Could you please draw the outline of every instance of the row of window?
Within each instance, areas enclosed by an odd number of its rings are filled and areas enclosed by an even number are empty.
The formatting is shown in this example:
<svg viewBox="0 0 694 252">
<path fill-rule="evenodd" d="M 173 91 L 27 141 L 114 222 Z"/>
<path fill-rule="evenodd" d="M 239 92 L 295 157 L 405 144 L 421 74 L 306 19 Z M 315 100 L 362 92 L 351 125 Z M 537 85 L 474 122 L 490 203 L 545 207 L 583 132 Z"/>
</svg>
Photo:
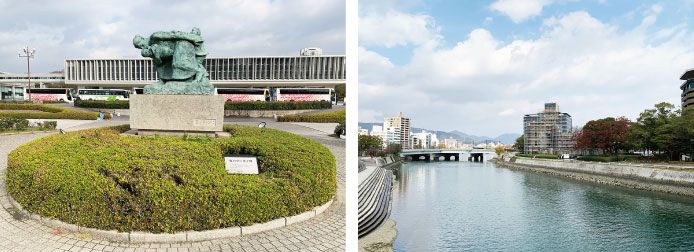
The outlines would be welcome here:
<svg viewBox="0 0 694 252">
<path fill-rule="evenodd" d="M 294 80 L 299 79 L 303 80 L 322 79 L 345 79 L 345 56 L 326 56 L 324 57 L 293 57 L 271 58 L 216 58 L 206 59 L 203 64 L 208 72 L 210 80 Z M 100 80 L 111 81 L 115 80 L 144 81 L 154 81 L 157 77 L 151 60 L 143 59 L 139 60 L 66 60 L 67 80 Z"/>
</svg>

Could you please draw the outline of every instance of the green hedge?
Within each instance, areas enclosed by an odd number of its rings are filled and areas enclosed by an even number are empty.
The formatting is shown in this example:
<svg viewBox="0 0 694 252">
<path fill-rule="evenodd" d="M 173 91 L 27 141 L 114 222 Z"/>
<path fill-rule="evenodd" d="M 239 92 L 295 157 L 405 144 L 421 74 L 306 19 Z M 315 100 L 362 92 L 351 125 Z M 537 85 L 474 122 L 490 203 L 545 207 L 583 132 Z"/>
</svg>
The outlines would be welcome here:
<svg viewBox="0 0 694 252">
<path fill-rule="evenodd" d="M 0 110 L 38 110 L 43 112 L 0 112 L 0 117 L 24 119 L 67 119 L 90 120 L 95 120 L 98 118 L 100 113 L 96 112 L 89 112 L 76 110 L 65 108 L 39 104 L 0 104 Z M 105 114 L 105 119 L 110 119 L 111 115 Z"/>
<path fill-rule="evenodd" d="M 11 118 L 6 118 L 0 117 L 0 132 L 8 131 L 13 130 L 19 131 L 23 131 L 27 129 L 29 125 L 29 121 L 25 119 Z"/>
<path fill-rule="evenodd" d="M 346 133 L 346 124 L 344 122 L 340 122 L 335 128 L 334 130 L 334 134 L 338 137 L 341 135 L 345 135 Z"/>
<path fill-rule="evenodd" d="M 129 109 L 129 101 L 127 100 L 104 101 L 99 100 L 76 100 L 74 103 L 75 106 L 80 107 L 89 108 L 112 109 Z"/>
<path fill-rule="evenodd" d="M 586 156 L 581 156 L 576 159 L 578 160 L 585 161 L 606 162 L 631 161 L 638 160 L 639 156 L 637 155 L 624 155 L 602 156 L 598 156 L 588 155 Z"/>
<path fill-rule="evenodd" d="M 559 155 L 541 154 L 527 154 L 517 153 L 516 156 L 523 157 L 535 158 L 552 159 L 559 159 Z"/>
<path fill-rule="evenodd" d="M 336 191 L 336 160 L 327 148 L 312 140 L 274 129 L 225 125 L 224 130 L 231 133 L 231 138 L 171 137 L 152 136 L 140 137 L 119 135 L 130 128 L 125 126 L 85 130 L 53 135 L 38 139 L 16 148 L 8 156 L 8 166 L 6 172 L 7 189 L 10 195 L 28 211 L 65 222 L 105 230 L 164 232 L 173 232 L 185 230 L 205 230 L 262 223 L 285 216 L 293 216 L 328 202 Z M 241 154 L 258 156 L 260 175 L 231 175 L 224 169 L 224 154 Z"/>
<path fill-rule="evenodd" d="M 247 102 L 225 102 L 225 110 L 297 110 L 320 109 L 328 109 L 332 108 L 332 104 L 326 101 L 304 102 L 280 102 L 251 101 Z"/>
<path fill-rule="evenodd" d="M 278 122 L 305 122 L 328 123 L 340 123 L 344 124 L 346 120 L 346 112 L 343 108 L 343 110 L 334 111 L 332 112 L 311 114 L 299 115 L 292 115 L 282 116 L 278 118 Z"/>
</svg>

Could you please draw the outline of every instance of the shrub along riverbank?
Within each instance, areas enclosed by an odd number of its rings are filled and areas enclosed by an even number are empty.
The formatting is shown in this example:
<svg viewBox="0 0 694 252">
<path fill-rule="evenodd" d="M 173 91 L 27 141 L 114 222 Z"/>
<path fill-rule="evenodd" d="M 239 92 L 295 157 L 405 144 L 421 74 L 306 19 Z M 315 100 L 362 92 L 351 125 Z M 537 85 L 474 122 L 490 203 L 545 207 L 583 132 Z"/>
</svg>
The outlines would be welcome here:
<svg viewBox="0 0 694 252">
<path fill-rule="evenodd" d="M 327 148 L 315 141 L 282 131 L 264 128 L 225 125 L 224 130 L 231 133 L 231 138 L 177 137 L 139 137 L 119 135 L 130 128 L 126 126 L 92 129 L 53 135 L 35 140 L 19 147 L 8 154 L 7 189 L 10 195 L 28 211 L 65 222 L 104 230 L 166 232 L 189 230 L 207 230 L 265 222 L 285 216 L 293 216 L 328 202 L 336 191 L 335 158 Z M 259 175 L 228 174 L 225 168 L 223 154 L 258 156 Z"/>
<path fill-rule="evenodd" d="M 6 104 L 0 103 L 0 117 L 23 119 L 66 119 L 89 120 L 96 120 L 99 116 L 100 113 L 96 112 L 88 112 L 53 106 L 38 104 Z M 111 119 L 110 115 L 105 114 L 105 119 Z M 12 110 L 17 110 L 17 112 L 13 112 Z"/>
<path fill-rule="evenodd" d="M 278 122 L 304 122 L 327 123 L 340 123 L 344 124 L 346 120 L 346 110 L 340 110 L 331 112 L 300 115 L 292 115 L 282 116 L 278 118 Z"/>
</svg>

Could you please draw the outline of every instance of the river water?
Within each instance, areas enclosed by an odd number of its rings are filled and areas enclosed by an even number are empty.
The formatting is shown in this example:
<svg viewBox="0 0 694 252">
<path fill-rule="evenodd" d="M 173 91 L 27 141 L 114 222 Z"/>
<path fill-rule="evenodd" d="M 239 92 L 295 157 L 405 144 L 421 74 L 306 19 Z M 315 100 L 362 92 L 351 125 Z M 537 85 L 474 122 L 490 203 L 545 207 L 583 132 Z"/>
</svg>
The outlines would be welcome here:
<svg viewBox="0 0 694 252">
<path fill-rule="evenodd" d="M 395 220 L 398 233 L 393 246 L 396 251 L 643 251 L 694 251 L 694 199 L 666 194 L 634 190 L 536 173 L 496 167 L 493 163 L 450 162 L 412 162 L 405 164 L 397 171 L 393 191 L 393 205 L 391 219 Z"/>
</svg>

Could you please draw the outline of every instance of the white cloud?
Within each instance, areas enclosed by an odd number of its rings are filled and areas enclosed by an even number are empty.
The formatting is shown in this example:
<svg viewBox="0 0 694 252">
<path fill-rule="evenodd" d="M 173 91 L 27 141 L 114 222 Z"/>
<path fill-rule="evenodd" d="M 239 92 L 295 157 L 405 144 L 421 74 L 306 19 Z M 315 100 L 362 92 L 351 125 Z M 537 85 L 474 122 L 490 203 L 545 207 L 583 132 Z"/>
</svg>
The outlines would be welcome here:
<svg viewBox="0 0 694 252">
<path fill-rule="evenodd" d="M 486 29 L 471 30 L 466 39 L 449 48 L 430 48 L 422 46 L 414 49 L 410 63 L 394 66 L 388 59 L 366 47 L 360 50 L 360 109 L 369 109 L 389 114 L 399 111 L 410 114 L 415 126 L 441 130 L 460 130 L 467 133 L 492 136 L 509 132 L 521 133 L 523 114 L 539 112 L 545 102 L 557 102 L 562 111 L 570 113 L 573 117 L 575 126 L 581 126 L 589 120 L 611 116 L 626 116 L 634 120 L 640 112 L 662 101 L 679 104 L 679 75 L 694 64 L 694 46 L 690 43 L 694 38 L 685 24 L 651 31 L 642 27 L 627 29 L 605 23 L 582 11 L 545 19 L 540 30 L 541 34 L 535 39 L 517 40 L 505 43 L 497 39 Z M 658 14 L 658 7 L 654 7 L 641 21 Z M 652 43 L 655 36 L 659 43 Z M 360 116 L 360 121 L 368 119 Z"/>
<path fill-rule="evenodd" d="M 509 16 L 514 23 L 519 23 L 524 21 L 532 17 L 540 15 L 544 6 L 551 4 L 554 0 L 498 0 L 490 5 L 490 9 L 498 11 L 505 15 Z"/>
<path fill-rule="evenodd" d="M 257 0 L 213 1 L 202 3 L 195 1 L 165 1 L 161 0 L 143 1 L 92 1 L 82 0 L 66 2 L 45 0 L 41 1 L 0 1 L 0 7 L 6 11 L 0 17 L 0 57 L 7 59 L 16 58 L 16 51 L 26 44 L 37 49 L 36 57 L 32 62 L 32 71 L 45 72 L 61 69 L 65 58 L 104 57 L 124 58 L 129 57 L 141 57 L 132 44 L 132 38 L 137 34 L 145 36 L 160 30 L 175 30 L 190 31 L 195 25 L 201 29 L 210 57 L 265 55 L 297 55 L 300 49 L 306 47 L 322 47 L 325 54 L 345 54 L 345 0 Z M 7 60 L 0 62 L 0 71 L 25 72 L 26 65 L 19 61 Z"/>
<path fill-rule="evenodd" d="M 439 33 L 440 27 L 436 26 L 433 18 L 427 15 L 421 14 L 409 14 L 392 10 L 384 13 L 380 12 L 371 12 L 359 18 L 359 41 L 361 46 L 382 46 L 387 47 L 402 46 L 410 44 L 419 45 L 435 46 L 441 37 Z"/>
</svg>

